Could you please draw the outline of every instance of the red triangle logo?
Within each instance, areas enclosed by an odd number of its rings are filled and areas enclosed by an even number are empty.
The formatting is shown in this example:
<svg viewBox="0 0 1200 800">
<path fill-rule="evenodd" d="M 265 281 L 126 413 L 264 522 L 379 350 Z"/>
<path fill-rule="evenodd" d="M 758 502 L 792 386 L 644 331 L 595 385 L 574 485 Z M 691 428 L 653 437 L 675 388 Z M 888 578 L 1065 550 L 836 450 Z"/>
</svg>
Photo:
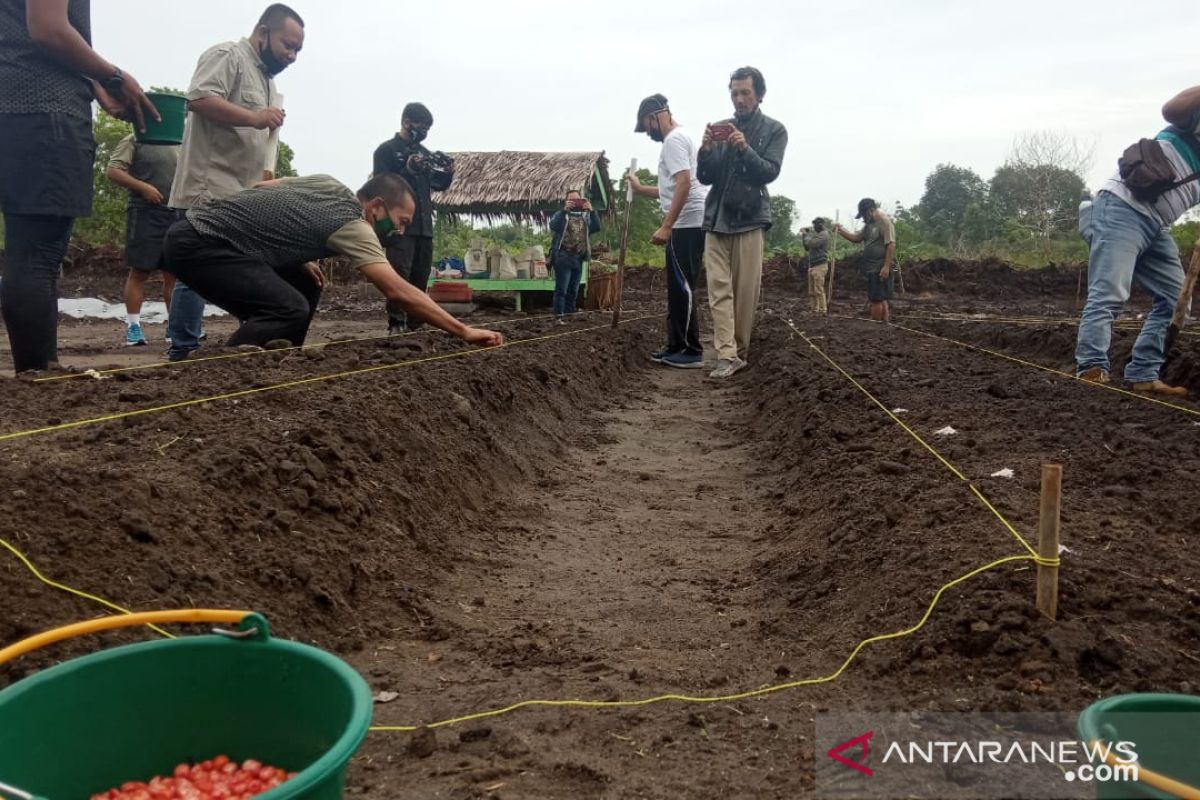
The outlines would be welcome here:
<svg viewBox="0 0 1200 800">
<path fill-rule="evenodd" d="M 834 760 L 842 764 L 858 771 L 868 776 L 873 776 L 874 771 L 865 765 L 869 754 L 869 742 L 874 734 L 873 730 L 837 745 L 828 751 L 827 755 Z M 862 750 L 860 760 L 852 761 L 841 753 L 861 745 Z"/>
</svg>

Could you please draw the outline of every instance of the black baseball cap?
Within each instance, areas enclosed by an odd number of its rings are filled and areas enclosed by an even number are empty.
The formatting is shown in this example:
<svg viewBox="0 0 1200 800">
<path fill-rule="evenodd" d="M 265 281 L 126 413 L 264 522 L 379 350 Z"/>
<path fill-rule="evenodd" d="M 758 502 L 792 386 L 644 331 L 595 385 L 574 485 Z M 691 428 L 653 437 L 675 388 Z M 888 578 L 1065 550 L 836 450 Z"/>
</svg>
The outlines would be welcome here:
<svg viewBox="0 0 1200 800">
<path fill-rule="evenodd" d="M 641 101 L 638 111 L 635 132 L 646 132 L 643 120 L 647 114 L 668 110 L 668 102 L 666 97 L 661 94 L 654 94 Z"/>
<path fill-rule="evenodd" d="M 878 207 L 876 201 L 870 198 L 862 198 L 858 204 L 858 213 L 856 214 L 856 218 L 866 221 L 870 212 Z"/>
</svg>

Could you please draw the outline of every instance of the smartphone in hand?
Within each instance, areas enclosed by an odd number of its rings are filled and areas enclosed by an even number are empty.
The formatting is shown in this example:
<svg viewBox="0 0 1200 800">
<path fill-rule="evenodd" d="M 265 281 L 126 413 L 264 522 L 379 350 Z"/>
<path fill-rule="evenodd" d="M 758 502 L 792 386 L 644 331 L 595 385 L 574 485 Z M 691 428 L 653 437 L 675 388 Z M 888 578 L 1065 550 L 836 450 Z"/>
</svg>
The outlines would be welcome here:
<svg viewBox="0 0 1200 800">
<path fill-rule="evenodd" d="M 715 141 L 727 141 L 735 131 L 735 127 L 730 123 L 714 123 L 709 126 L 711 138 Z"/>
</svg>

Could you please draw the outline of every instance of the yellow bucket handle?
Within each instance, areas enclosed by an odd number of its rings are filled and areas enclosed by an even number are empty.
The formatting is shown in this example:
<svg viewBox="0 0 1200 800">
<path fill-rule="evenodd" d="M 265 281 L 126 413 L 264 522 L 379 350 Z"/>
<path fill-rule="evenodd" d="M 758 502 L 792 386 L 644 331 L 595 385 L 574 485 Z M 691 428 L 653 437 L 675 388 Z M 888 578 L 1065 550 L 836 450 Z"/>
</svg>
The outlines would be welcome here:
<svg viewBox="0 0 1200 800">
<path fill-rule="evenodd" d="M 110 616 L 72 624 L 39 633 L 0 650 L 0 665 L 40 648 L 68 639 L 103 631 L 161 623 L 218 624 L 238 624 L 254 612 L 237 610 L 191 609 L 142 612 Z"/>
</svg>

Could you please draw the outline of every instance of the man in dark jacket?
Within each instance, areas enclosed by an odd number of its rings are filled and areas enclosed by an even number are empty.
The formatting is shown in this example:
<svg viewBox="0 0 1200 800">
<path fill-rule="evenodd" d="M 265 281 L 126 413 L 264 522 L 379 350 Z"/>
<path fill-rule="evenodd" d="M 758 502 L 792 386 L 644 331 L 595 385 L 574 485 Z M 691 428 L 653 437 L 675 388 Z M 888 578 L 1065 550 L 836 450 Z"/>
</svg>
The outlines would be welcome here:
<svg viewBox="0 0 1200 800">
<path fill-rule="evenodd" d="M 552 238 L 550 262 L 555 278 L 555 287 L 553 311 L 560 324 L 565 324 L 565 316 L 576 312 L 577 296 L 584 262 L 590 259 L 590 237 L 601 230 L 599 213 L 592 209 L 591 203 L 577 191 L 568 191 L 563 209 L 555 213 L 549 221 Z"/>
<path fill-rule="evenodd" d="M 732 119 L 706 127 L 698 159 L 699 183 L 712 186 L 706 201 L 704 224 L 706 235 L 704 258 L 718 361 L 710 377 L 727 378 L 746 366 L 756 308 L 760 294 L 764 236 L 771 223 L 767 185 L 778 178 L 787 144 L 786 127 L 761 113 L 760 104 L 765 94 L 765 79 L 754 67 L 741 67 L 731 75 L 729 89 L 736 113 Z"/>
<path fill-rule="evenodd" d="M 422 103 L 409 103 L 402 111 L 401 130 L 391 139 L 380 145 L 374 153 L 374 175 L 388 173 L 400 175 L 412 186 L 416 194 L 417 210 L 410 225 L 403 235 L 395 235 L 385 243 L 389 262 L 400 276 L 423 292 L 426 288 L 433 265 L 433 214 L 431 192 L 447 190 L 453 181 L 454 163 L 439 163 L 439 154 L 434 154 L 422 144 L 433 124 L 432 113 Z M 420 326 L 420 322 L 409 323 L 403 310 L 394 304 L 388 303 L 387 310 L 389 333 L 399 333 L 407 327 L 410 331 Z"/>
</svg>

